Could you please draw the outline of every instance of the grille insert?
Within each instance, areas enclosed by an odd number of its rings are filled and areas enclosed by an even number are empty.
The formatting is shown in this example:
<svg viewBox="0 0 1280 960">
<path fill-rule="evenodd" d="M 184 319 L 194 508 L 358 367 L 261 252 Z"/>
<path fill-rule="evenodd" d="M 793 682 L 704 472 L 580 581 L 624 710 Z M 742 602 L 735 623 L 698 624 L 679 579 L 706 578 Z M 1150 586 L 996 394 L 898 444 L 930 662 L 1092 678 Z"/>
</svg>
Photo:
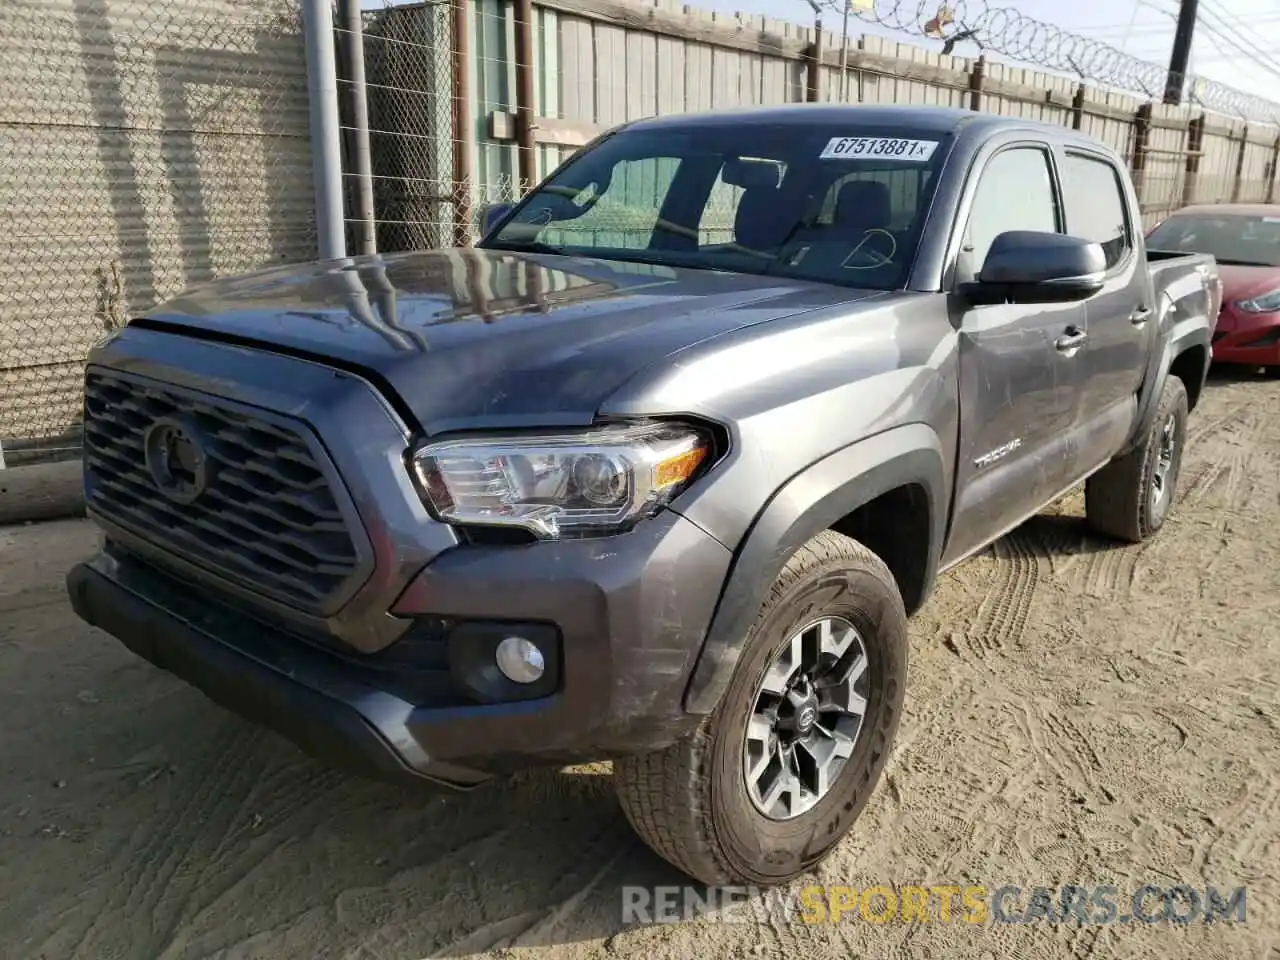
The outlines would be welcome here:
<svg viewBox="0 0 1280 960">
<path fill-rule="evenodd" d="M 362 570 L 362 560 L 348 517 L 334 490 L 336 481 L 300 427 L 252 409 L 138 378 L 92 370 L 86 376 L 84 432 L 87 501 L 96 512 L 148 542 L 253 591 L 310 612 L 328 611 Z M 196 496 L 186 497 L 196 483 Z"/>
</svg>

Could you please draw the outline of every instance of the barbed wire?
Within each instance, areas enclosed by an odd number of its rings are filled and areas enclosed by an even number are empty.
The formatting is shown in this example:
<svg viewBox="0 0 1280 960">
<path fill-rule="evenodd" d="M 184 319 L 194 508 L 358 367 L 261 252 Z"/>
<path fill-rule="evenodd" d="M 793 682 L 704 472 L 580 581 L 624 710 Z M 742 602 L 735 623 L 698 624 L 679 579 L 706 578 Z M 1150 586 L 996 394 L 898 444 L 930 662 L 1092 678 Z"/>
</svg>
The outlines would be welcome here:
<svg viewBox="0 0 1280 960">
<path fill-rule="evenodd" d="M 957 0 L 952 4 L 939 6 L 936 0 L 823 0 L 822 5 L 843 14 L 848 1 L 850 17 L 901 33 L 940 40 L 947 54 L 965 41 L 1020 62 L 1106 86 L 1143 94 L 1154 100 L 1162 99 L 1168 76 L 1167 67 L 1135 57 L 1106 42 L 1078 34 L 1007 7 L 993 5 L 983 0 Z M 1221 83 L 1190 74 L 1183 94 L 1185 102 L 1234 117 L 1280 124 L 1280 104 Z"/>
</svg>

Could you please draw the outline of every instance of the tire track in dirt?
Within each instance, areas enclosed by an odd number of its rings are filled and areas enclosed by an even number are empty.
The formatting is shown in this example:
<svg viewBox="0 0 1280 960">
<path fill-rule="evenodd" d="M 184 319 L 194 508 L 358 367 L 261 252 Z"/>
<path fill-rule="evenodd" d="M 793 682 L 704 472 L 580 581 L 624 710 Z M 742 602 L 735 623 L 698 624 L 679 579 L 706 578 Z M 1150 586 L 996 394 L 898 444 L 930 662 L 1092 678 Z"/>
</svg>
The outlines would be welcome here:
<svg viewBox="0 0 1280 960">
<path fill-rule="evenodd" d="M 226 720 L 221 723 L 214 761 L 202 770 L 181 776 L 175 793 L 162 817 L 140 824 L 118 850 L 110 870 L 112 885 L 104 906 L 78 940 L 70 955 L 95 959 L 113 954 L 113 938 L 125 932 L 109 922 L 113 914 L 152 916 L 151 931 L 166 924 L 169 917 L 181 909 L 199 873 L 201 839 L 210 835 L 210 821 L 235 815 L 252 788 L 257 770 L 248 760 L 258 732 L 238 721 Z M 149 954 L 150 950 L 133 943 L 122 955 Z"/>
<path fill-rule="evenodd" d="M 1244 400 L 1232 405 L 1227 410 L 1207 418 L 1198 417 L 1196 423 L 1187 430 L 1185 445 L 1189 447 L 1199 442 L 1202 437 L 1228 427 L 1249 415 L 1253 405 L 1250 401 Z"/>
<path fill-rule="evenodd" d="M 1210 883 L 1224 875 L 1235 875 L 1240 865 L 1248 863 L 1262 839 L 1262 832 L 1272 824 L 1280 813 L 1280 782 L 1274 774 L 1267 776 L 1258 771 L 1259 776 L 1245 785 L 1222 816 L 1206 815 L 1203 819 L 1214 831 L 1208 843 L 1194 845 L 1191 866 L 1198 876 Z"/>
<path fill-rule="evenodd" d="M 1082 588 L 1088 595 L 1102 599 L 1125 600 L 1130 596 L 1137 577 L 1137 566 L 1146 545 L 1126 545 L 1117 541 L 1091 539 L 1092 551 L 1081 575 Z"/>
<path fill-rule="evenodd" d="M 238 901 L 244 885 L 256 876 L 265 861 L 277 854 L 290 838 L 278 836 L 282 830 L 294 836 L 312 830 L 325 821 L 343 822 L 368 804 L 368 793 L 359 789 L 359 783 L 334 770 L 321 767 L 301 756 L 279 765 L 272 764 L 270 755 L 254 764 L 260 772 L 237 811 L 220 824 L 205 822 L 201 833 L 210 834 L 212 847 L 197 863 L 188 893 L 170 924 L 157 956 L 159 960 L 187 956 L 189 936 L 224 905 Z"/>
<path fill-rule="evenodd" d="M 1020 528 L 992 544 L 992 553 L 1001 570 L 996 581 L 980 605 L 973 630 L 966 635 L 970 649 L 981 660 L 992 654 L 1001 655 L 1007 647 L 1017 646 L 1026 628 L 1034 595 L 1040 579 L 1042 563 L 1046 563 L 1049 555 L 1043 543 Z"/>
<path fill-rule="evenodd" d="M 1083 785 L 1088 792 L 1095 796 L 1099 793 L 1098 774 L 1104 769 L 1102 761 L 1091 739 L 1070 717 L 1067 711 L 1059 705 L 1055 705 L 1056 709 L 1046 710 L 1040 714 L 1041 721 L 1052 742 L 1058 745 L 1059 749 L 1050 748 L 1048 755 L 1050 760 L 1060 758 L 1066 766 L 1071 768 L 1076 776 L 1075 783 Z M 1063 777 L 1064 784 L 1071 785 L 1073 778 Z"/>
<path fill-rule="evenodd" d="M 558 789 L 548 782 L 557 779 L 544 770 L 538 779 L 526 778 L 522 788 L 498 787 L 491 796 L 494 829 L 464 844 L 425 855 L 422 862 L 407 867 L 382 885 L 349 888 L 334 895 L 333 908 L 339 923 L 359 945 L 353 956 L 470 956 L 522 947 L 550 946 L 559 942 L 579 914 L 585 914 L 604 930 L 603 917 L 616 926 L 621 900 L 604 898 L 620 862 L 641 849 L 615 804 L 605 802 L 604 792 L 590 794 L 591 806 L 582 809 L 583 791 Z M 551 808 L 542 794 L 560 794 L 563 806 L 580 812 L 540 830 L 527 823 L 507 827 L 521 810 Z M 518 877 L 522 875 L 544 877 L 542 884 L 503 883 L 499 896 L 492 877 Z M 552 849 L 547 841 L 557 835 L 564 841 Z M 472 891 L 473 897 L 458 897 L 458 889 Z M 674 883 L 655 874 L 654 883 Z"/>
<path fill-rule="evenodd" d="M 1037 554 L 1042 554 L 1048 566 L 1048 573 L 1055 578 L 1065 578 L 1078 565 L 1087 542 L 1084 521 L 1078 518 L 1060 515 L 1052 516 L 1041 515 L 1029 521 L 1022 529 L 1030 541 L 1037 545 Z"/>
<path fill-rule="evenodd" d="M 1195 479 L 1181 499 L 1187 503 L 1199 506 L 1213 506 L 1231 510 L 1246 507 L 1254 489 L 1252 462 L 1260 447 L 1260 443 L 1267 421 L 1256 409 L 1246 408 L 1241 414 L 1215 433 L 1205 446 L 1206 461 L 1199 469 Z"/>
<path fill-rule="evenodd" d="M 1104 768 L 1101 758 L 1088 735 L 1067 715 L 1067 708 L 1059 703 L 1029 696 L 1019 707 L 1030 752 L 1037 763 L 1043 763 L 1063 789 L 1062 801 L 1067 808 L 1087 802 L 1113 799 L 1111 792 L 1100 785 L 1099 776 Z M 1060 848 L 1068 842 L 1059 838 L 1060 842 L 1051 842 L 1049 847 Z M 1036 852 L 1040 856 L 1048 847 Z"/>
</svg>

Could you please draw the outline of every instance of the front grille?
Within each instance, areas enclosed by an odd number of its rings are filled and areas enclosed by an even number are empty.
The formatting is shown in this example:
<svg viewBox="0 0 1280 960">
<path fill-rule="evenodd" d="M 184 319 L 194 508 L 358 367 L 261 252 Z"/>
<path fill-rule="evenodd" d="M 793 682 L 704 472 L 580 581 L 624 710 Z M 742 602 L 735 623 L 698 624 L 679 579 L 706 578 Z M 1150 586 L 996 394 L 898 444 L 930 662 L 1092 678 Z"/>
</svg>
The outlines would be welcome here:
<svg viewBox="0 0 1280 960">
<path fill-rule="evenodd" d="M 87 503 L 98 513 L 146 542 L 239 585 L 308 612 L 328 612 L 361 570 L 361 555 L 327 469 L 302 433 L 305 428 L 239 405 L 134 377 L 90 369 L 85 381 L 84 441 Z M 165 438 L 186 449 L 174 459 L 159 451 Z M 198 479 L 191 464 L 200 464 Z"/>
</svg>

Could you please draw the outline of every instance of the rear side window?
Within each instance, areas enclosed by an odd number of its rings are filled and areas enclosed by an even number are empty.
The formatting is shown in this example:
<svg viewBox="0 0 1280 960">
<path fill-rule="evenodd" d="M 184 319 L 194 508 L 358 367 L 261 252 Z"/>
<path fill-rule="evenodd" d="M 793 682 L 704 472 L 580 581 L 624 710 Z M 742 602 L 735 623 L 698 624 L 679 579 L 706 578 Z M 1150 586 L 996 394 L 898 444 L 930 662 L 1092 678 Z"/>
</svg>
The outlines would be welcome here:
<svg viewBox="0 0 1280 960">
<path fill-rule="evenodd" d="M 1106 161 L 1077 154 L 1067 153 L 1062 171 L 1063 189 L 1068 234 L 1100 244 L 1105 252 L 1108 270 L 1125 260 L 1134 247 L 1121 181 L 1115 167 Z"/>
</svg>

